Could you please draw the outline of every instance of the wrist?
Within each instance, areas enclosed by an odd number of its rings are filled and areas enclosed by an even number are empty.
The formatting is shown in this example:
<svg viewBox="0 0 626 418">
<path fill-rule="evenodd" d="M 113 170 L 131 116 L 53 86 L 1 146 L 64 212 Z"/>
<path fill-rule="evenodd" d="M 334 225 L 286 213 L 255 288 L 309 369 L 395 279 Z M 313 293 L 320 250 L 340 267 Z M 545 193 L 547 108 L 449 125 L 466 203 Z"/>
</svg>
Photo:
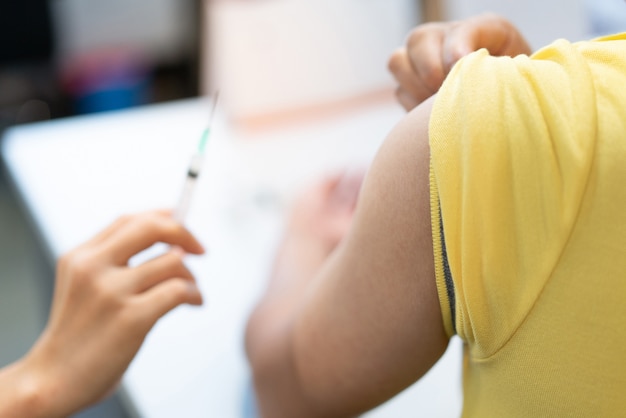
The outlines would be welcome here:
<svg viewBox="0 0 626 418">
<path fill-rule="evenodd" d="M 18 366 L 20 370 L 19 376 L 16 382 L 17 395 L 30 412 L 29 416 L 38 417 L 50 416 L 49 412 L 52 408 L 52 403 L 48 391 L 48 385 L 45 378 L 36 370 L 29 366 L 29 363 L 25 359 L 20 362 Z"/>
<path fill-rule="evenodd" d="M 52 399 L 48 383 L 45 378 L 33 367 L 27 358 L 24 358 L 8 366 L 0 372 L 0 414 L 2 416 L 28 417 L 33 418 L 58 416 L 53 413 L 53 409 Z"/>
<path fill-rule="evenodd" d="M 59 417 L 65 417 L 76 411 L 74 407 L 68 408 L 69 401 L 61 395 L 67 392 L 63 386 L 64 366 L 58 361 L 51 360 L 51 355 L 56 352 L 55 345 L 51 343 L 49 332 L 45 330 L 28 354 L 21 359 L 18 363 L 21 386 L 21 397 L 30 405 L 29 410 L 34 412 L 28 417 L 44 417 L 48 418 Z"/>
</svg>

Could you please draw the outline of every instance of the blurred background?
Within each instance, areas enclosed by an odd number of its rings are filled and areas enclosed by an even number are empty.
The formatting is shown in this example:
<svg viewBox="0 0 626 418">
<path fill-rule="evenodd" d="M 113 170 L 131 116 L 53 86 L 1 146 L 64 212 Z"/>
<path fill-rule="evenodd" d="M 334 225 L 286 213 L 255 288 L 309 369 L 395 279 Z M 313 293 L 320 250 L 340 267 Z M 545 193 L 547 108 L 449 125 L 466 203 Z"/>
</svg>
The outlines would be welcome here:
<svg viewBox="0 0 626 418">
<path fill-rule="evenodd" d="M 626 4 L 621 0 L 184 0 L 25 0 L 0 2 L 0 132 L 13 125 L 78 116 L 206 95 L 220 88 L 225 113 L 236 123 L 253 128 L 318 114 L 364 101 L 390 100 L 394 84 L 386 69 L 387 59 L 395 47 L 402 45 L 410 29 L 422 21 L 460 19 L 484 11 L 498 12 L 516 23 L 535 49 L 560 37 L 573 41 L 626 30 Z M 24 355 L 45 324 L 53 278 L 53 260 L 47 259 L 3 171 L 0 175 L 0 367 Z M 127 416 L 115 398 L 79 415 L 84 417 Z"/>
<path fill-rule="evenodd" d="M 111 1 L 103 2 L 88 0 L 27 0 L 20 2 L 3 2 L 0 7 L 0 115 L 4 124 L 20 123 L 49 118 L 55 118 L 116 109 L 198 95 L 198 45 L 200 22 L 200 2 L 193 0 Z"/>
<path fill-rule="evenodd" d="M 422 21 L 458 19 L 488 10 L 502 14 L 519 26 L 535 48 L 561 37 L 575 40 L 620 30 L 624 20 L 624 2 L 620 0 L 529 0 L 524 2 L 495 0 L 120 0 L 25 0 L 0 4 L 0 126 L 118 109 L 203 95 L 219 85 L 230 114 L 237 120 L 249 121 L 362 97 L 370 97 L 390 90 L 392 82 L 385 68 L 386 60 L 393 48 L 401 44 L 411 27 Z"/>
</svg>

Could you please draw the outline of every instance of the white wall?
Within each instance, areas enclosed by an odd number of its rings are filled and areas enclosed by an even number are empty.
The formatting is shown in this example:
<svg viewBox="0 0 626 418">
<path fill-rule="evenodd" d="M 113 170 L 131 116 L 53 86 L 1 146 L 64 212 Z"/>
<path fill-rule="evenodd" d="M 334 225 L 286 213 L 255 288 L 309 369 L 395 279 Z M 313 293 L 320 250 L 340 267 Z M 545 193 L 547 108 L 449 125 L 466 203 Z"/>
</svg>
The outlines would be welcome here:
<svg viewBox="0 0 626 418">
<path fill-rule="evenodd" d="M 486 11 L 496 12 L 506 17 L 519 27 L 534 49 L 541 47 L 559 38 L 564 38 L 575 41 L 587 38 L 590 32 L 589 21 L 583 0 L 446 0 L 446 14 L 449 19 L 458 19 Z"/>
<path fill-rule="evenodd" d="M 407 33 L 419 20 L 416 0 L 276 0 L 248 1 L 218 0 L 209 2 L 206 19 L 208 43 L 205 47 L 205 93 L 209 93 L 209 88 L 220 89 L 221 99 L 235 118 L 263 115 L 354 97 L 364 93 L 392 87 L 393 83 L 386 69 L 386 62 L 393 49 L 402 44 Z"/>
<path fill-rule="evenodd" d="M 192 2 L 188 0 L 56 0 L 51 3 L 57 37 L 59 59 L 63 59 L 102 47 L 120 46 L 131 46 L 143 52 L 147 58 L 162 61 L 179 58 L 181 52 L 188 52 L 184 49 L 189 47 L 192 34 L 188 24 L 192 10 Z"/>
<path fill-rule="evenodd" d="M 626 31 L 626 2 L 623 0 L 584 0 L 589 15 L 592 34 L 596 36 L 611 34 Z"/>
</svg>

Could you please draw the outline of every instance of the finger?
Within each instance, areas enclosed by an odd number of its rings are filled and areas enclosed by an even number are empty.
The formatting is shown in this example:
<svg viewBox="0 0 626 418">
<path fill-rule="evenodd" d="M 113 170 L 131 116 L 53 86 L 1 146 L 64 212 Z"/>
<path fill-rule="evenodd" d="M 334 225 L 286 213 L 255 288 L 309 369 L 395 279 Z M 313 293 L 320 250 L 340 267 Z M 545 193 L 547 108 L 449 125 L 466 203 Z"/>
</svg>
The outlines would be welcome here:
<svg viewBox="0 0 626 418">
<path fill-rule="evenodd" d="M 521 34 L 513 24 L 508 20 L 500 16 L 493 13 L 487 13 L 474 17 L 468 20 L 467 31 L 474 32 L 473 38 L 475 43 L 474 47 L 487 48 L 492 55 L 515 55 L 523 53 L 530 53 L 530 48 Z"/>
<path fill-rule="evenodd" d="M 410 111 L 419 105 L 419 102 L 410 94 L 401 88 L 398 88 L 395 93 L 396 98 L 401 105 L 406 111 Z"/>
<path fill-rule="evenodd" d="M 353 216 L 345 213 L 345 216 L 335 217 L 329 220 L 327 227 L 337 243 L 343 239 L 347 234 L 352 224 Z"/>
<path fill-rule="evenodd" d="M 412 33 L 407 43 L 407 47 L 408 57 L 413 70 L 424 89 L 425 93 L 414 98 L 420 103 L 430 97 L 439 90 L 445 78 L 446 74 L 443 67 L 443 51 L 446 29 L 450 24 L 431 23 L 421 26 Z"/>
<path fill-rule="evenodd" d="M 394 77 L 402 89 L 408 94 L 413 97 L 412 101 L 417 103 L 431 96 L 432 93 L 429 87 L 425 85 L 419 76 L 415 71 L 408 54 L 407 50 L 404 48 L 400 48 L 394 52 L 389 61 L 388 67 Z"/>
<path fill-rule="evenodd" d="M 305 193 L 311 195 L 319 196 L 322 200 L 326 200 L 330 198 L 341 182 L 344 175 L 345 171 L 340 172 L 332 174 L 325 176 L 322 180 L 317 182 L 313 188 Z"/>
<path fill-rule="evenodd" d="M 164 281 L 135 297 L 135 304 L 136 308 L 148 325 L 152 326 L 161 317 L 176 307 L 185 303 L 193 305 L 201 305 L 203 301 L 199 290 L 195 283 L 189 281 L 181 278 L 177 278 Z"/>
<path fill-rule="evenodd" d="M 133 218 L 133 215 L 123 215 L 119 217 L 112 223 L 89 240 L 82 245 L 89 246 L 96 245 L 104 241 L 128 222 Z M 162 209 L 158 210 L 154 210 L 153 212 L 158 215 L 165 216 L 171 216 L 172 212 L 170 209 Z"/>
<path fill-rule="evenodd" d="M 486 48 L 490 54 L 496 56 L 530 54 L 531 50 L 524 38 L 511 22 L 497 15 L 491 13 L 487 13 L 466 20 L 457 24 L 450 28 L 444 47 L 444 66 L 447 72 L 462 57 L 481 48 Z"/>
<path fill-rule="evenodd" d="M 102 242 L 108 238 L 112 234 L 119 229 L 126 223 L 130 220 L 131 216 L 127 215 L 119 217 L 112 223 L 105 228 L 89 240 L 82 245 L 85 246 L 93 246 L 98 244 Z"/>
<path fill-rule="evenodd" d="M 111 234 L 103 244 L 104 250 L 118 264 L 125 265 L 132 256 L 158 242 L 181 247 L 184 251 L 195 254 L 201 254 L 205 251 L 202 246 L 189 231 L 171 217 L 157 212 L 149 212 L 134 216 L 113 234 Z"/>
<path fill-rule="evenodd" d="M 194 282 L 195 278 L 189 269 L 183 263 L 184 252 L 177 247 L 167 253 L 146 262 L 138 266 L 131 269 L 129 273 L 132 275 L 127 281 L 129 289 L 133 293 L 142 293 L 149 289 L 166 280 L 173 278 L 181 278 Z"/>
<path fill-rule="evenodd" d="M 352 213 L 356 204 L 363 180 L 364 176 L 364 172 L 346 171 L 341 177 L 339 182 L 336 185 L 333 194 L 333 203 L 334 203 Z"/>
</svg>

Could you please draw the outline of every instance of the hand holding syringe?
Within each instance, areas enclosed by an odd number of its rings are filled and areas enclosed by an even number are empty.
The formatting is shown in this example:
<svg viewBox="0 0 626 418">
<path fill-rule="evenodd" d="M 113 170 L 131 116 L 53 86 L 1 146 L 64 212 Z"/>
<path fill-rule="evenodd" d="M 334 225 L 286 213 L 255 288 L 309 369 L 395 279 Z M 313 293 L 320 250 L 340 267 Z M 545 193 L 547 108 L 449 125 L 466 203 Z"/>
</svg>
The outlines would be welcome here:
<svg viewBox="0 0 626 418">
<path fill-rule="evenodd" d="M 210 116 L 209 123 L 203 132 L 196 152 L 192 157 L 178 205 L 174 213 L 174 217 L 178 222 L 183 223 L 189 209 L 194 189 L 202 164 L 204 156 L 204 151 L 211 132 L 211 127 L 219 95 L 219 91 L 214 97 L 212 110 Z"/>
</svg>

